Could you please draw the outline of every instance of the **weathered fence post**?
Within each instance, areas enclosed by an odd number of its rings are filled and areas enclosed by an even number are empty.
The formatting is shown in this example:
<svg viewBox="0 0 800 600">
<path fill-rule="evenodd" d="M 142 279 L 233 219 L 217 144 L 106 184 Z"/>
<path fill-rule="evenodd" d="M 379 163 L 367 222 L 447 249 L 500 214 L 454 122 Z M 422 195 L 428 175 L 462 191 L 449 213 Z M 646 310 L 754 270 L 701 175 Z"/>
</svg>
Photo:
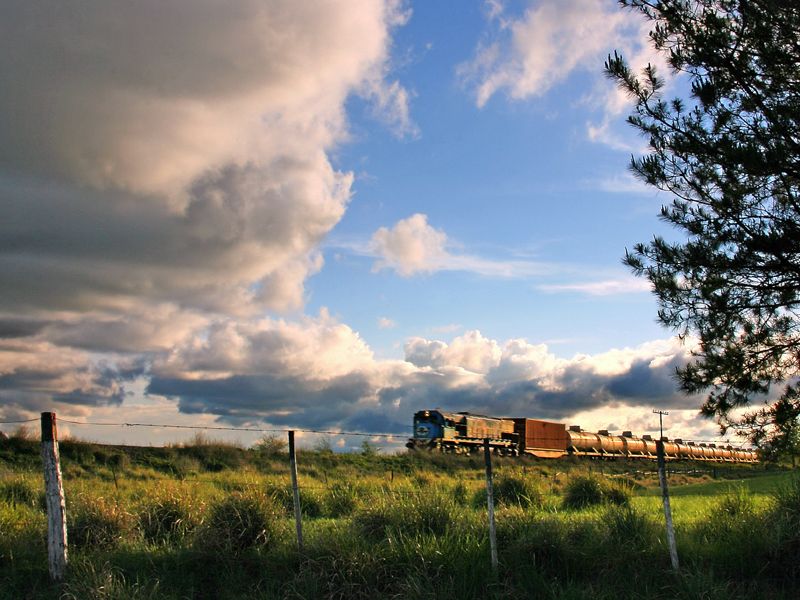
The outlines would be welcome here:
<svg viewBox="0 0 800 600">
<path fill-rule="evenodd" d="M 486 472 L 486 482 L 489 528 L 489 534 L 491 561 L 492 571 L 497 572 L 498 562 L 496 536 L 494 501 L 493 482 L 490 441 L 489 438 L 484 438 L 484 449 Z"/>
<path fill-rule="evenodd" d="M 676 572 L 679 568 L 679 564 L 675 537 L 666 476 L 665 453 L 663 440 L 656 441 L 659 479 L 661 488 L 666 525 L 667 538 L 672 567 Z"/>
<path fill-rule="evenodd" d="M 41 417 L 41 440 L 46 496 L 46 504 L 48 519 L 48 535 L 47 539 L 49 570 L 52 579 L 59 582 L 64 578 L 67 562 L 67 534 L 65 500 L 61 473 L 55 412 L 42 412 Z"/>
<path fill-rule="evenodd" d="M 294 431 L 290 430 L 288 433 L 291 478 L 293 491 L 293 499 L 298 547 L 299 551 L 303 552 L 302 519 L 298 481 L 295 448 Z"/>
</svg>

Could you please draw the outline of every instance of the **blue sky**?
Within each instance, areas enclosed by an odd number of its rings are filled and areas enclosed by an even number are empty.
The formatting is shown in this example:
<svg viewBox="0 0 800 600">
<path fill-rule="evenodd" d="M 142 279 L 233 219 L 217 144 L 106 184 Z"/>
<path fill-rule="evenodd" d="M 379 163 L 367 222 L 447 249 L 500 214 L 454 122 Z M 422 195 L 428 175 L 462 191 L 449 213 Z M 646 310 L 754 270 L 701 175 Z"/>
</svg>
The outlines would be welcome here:
<svg viewBox="0 0 800 600">
<path fill-rule="evenodd" d="M 399 139 L 389 131 L 376 129 L 364 104 L 354 103 L 352 114 L 354 141 L 337 154 L 337 163 L 357 173 L 356 191 L 345 216 L 333 231 L 326 247 L 326 269 L 309 281 L 312 308 L 325 306 L 355 327 L 375 348 L 388 353 L 410 335 L 429 336 L 448 326 L 479 330 L 496 339 L 519 337 L 549 342 L 560 355 L 603 351 L 611 345 L 634 345 L 664 334 L 654 322 L 655 302 L 646 291 L 603 295 L 564 291 L 548 286 L 597 284 L 611 280 L 636 285 L 621 263 L 624 249 L 662 229 L 654 217 L 662 201 L 650 190 L 632 180 L 625 169 L 631 152 L 588 139 L 587 124 L 602 118 L 602 110 L 582 100 L 602 77 L 603 52 L 587 58 L 586 64 L 541 96 L 515 100 L 500 92 L 481 107 L 458 71 L 474 57 L 477 45 L 493 28 L 485 8 L 476 3 L 463 12 L 455 3 L 430 3 L 414 7 L 412 19 L 396 33 L 393 50 L 402 64 L 397 68 L 400 80 L 414 92 L 410 112 L 419 133 Z M 446 233 L 458 253 L 489 261 L 529 263 L 529 272 L 507 277 L 489 276 L 464 270 L 397 278 L 397 272 L 372 272 L 374 258 L 354 256 L 346 248 L 368 245 L 370 233 L 418 213 L 427 215 L 429 225 Z M 613 124 L 616 135 L 634 147 L 639 141 L 620 115 Z M 391 330 L 378 328 L 378 315 L 397 323 Z"/>
<path fill-rule="evenodd" d="M 0 157 L 0 377 L 0 420 L 25 419 L 49 409 L 75 421 L 113 421 L 403 432 L 416 409 L 433 407 L 576 422 L 590 428 L 653 430 L 652 407 L 672 410 L 669 434 L 707 438 L 715 435 L 714 425 L 696 417 L 699 400 L 677 394 L 671 375 L 689 352 L 656 323 L 656 303 L 648 288 L 620 263 L 626 249 L 655 235 L 673 235 L 656 218 L 660 205 L 670 200 L 634 180 L 627 171 L 628 158 L 647 149 L 624 120 L 631 106 L 602 72 L 604 58 L 617 48 L 638 68 L 650 61 L 663 66 L 647 45 L 647 23 L 610 0 L 449 2 L 240 0 L 176 2 L 98 3 L 89 10 L 38 11 L 26 3 L 14 3 L 0 28 L 0 132 L 8 141 Z M 172 441 L 174 430 L 123 431 L 72 426 L 75 436 L 145 443 Z M 334 444 L 347 449 L 353 442 L 342 436 Z"/>
</svg>

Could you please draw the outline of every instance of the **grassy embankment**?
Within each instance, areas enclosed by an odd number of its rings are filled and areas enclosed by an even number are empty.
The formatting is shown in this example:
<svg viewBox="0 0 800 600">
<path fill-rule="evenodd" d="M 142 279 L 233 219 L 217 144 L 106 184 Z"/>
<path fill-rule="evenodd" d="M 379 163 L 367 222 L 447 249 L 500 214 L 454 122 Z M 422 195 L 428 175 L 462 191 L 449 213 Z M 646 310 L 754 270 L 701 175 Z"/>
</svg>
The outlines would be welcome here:
<svg viewBox="0 0 800 600">
<path fill-rule="evenodd" d="M 496 576 L 490 570 L 482 459 L 429 455 L 365 456 L 302 451 L 298 456 L 304 515 L 305 552 L 297 553 L 291 510 L 288 462 L 278 443 L 251 451 L 199 438 L 195 447 L 123 448 L 72 442 L 61 443 L 69 522 L 71 568 L 64 586 L 52 586 L 47 575 L 38 444 L 21 438 L 0 442 L 0 598 L 445 598 L 615 598 L 637 592 L 651 598 L 794 598 L 799 573 L 796 558 L 800 543 L 800 484 L 789 474 L 744 466 L 718 469 L 719 480 L 691 470 L 707 466 L 673 465 L 678 472 L 670 477 L 682 573 L 670 573 L 656 480 L 651 463 L 559 461 L 499 459 L 495 462 L 500 569 Z"/>
</svg>

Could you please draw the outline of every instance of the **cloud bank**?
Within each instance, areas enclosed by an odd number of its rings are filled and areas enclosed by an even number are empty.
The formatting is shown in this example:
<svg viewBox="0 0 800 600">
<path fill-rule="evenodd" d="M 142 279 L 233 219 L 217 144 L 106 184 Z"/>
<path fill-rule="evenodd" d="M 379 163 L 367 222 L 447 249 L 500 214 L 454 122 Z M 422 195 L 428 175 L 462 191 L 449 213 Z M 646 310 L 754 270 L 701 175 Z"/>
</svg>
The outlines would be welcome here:
<svg viewBox="0 0 800 600">
<path fill-rule="evenodd" d="M 21 391 L 21 397 L 49 398 L 58 402 L 117 403 L 122 398 L 127 370 L 102 366 L 99 356 L 110 365 L 135 359 L 142 366 L 214 330 L 219 322 L 241 319 L 244 323 L 266 312 L 299 311 L 305 302 L 305 280 L 323 266 L 319 243 L 342 218 L 351 197 L 353 174 L 333 168 L 328 154 L 348 138 L 345 100 L 359 94 L 372 104 L 372 113 L 400 135 L 414 132 L 404 86 L 388 78 L 392 28 L 402 25 L 410 15 L 398 1 L 344 0 L 309 4 L 289 0 L 88 1 L 76 6 L 53 1 L 9 2 L 0 23 L 0 379 L 5 389 Z M 27 384 L 38 372 L 45 383 L 26 396 Z"/>
<path fill-rule="evenodd" d="M 686 349 L 674 340 L 649 343 L 636 348 L 619 349 L 592 356 L 578 355 L 568 359 L 558 358 L 543 344 L 532 344 L 522 339 L 499 342 L 472 330 L 449 341 L 413 337 L 406 342 L 403 360 L 378 360 L 356 332 L 324 313 L 298 323 L 269 319 L 250 324 L 234 323 L 220 324 L 205 337 L 198 338 L 176 349 L 169 357 L 154 364 L 149 392 L 177 400 L 183 412 L 217 414 L 227 421 L 241 423 L 267 422 L 281 425 L 400 432 L 407 430 L 409 417 L 418 409 L 435 407 L 500 415 L 515 415 L 562 420 L 577 413 L 616 406 L 661 406 L 690 409 L 698 402 L 677 392 L 673 377 L 675 368 L 687 360 Z"/>
</svg>

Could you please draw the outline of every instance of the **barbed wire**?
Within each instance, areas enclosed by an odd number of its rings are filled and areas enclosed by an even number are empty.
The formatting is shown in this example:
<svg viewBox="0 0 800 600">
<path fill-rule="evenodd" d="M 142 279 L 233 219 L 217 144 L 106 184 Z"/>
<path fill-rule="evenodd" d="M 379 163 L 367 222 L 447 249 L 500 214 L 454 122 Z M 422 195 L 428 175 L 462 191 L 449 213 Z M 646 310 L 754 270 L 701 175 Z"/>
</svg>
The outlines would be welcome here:
<svg viewBox="0 0 800 600">
<path fill-rule="evenodd" d="M 210 430 L 235 431 L 261 433 L 287 433 L 291 431 L 326 435 L 371 437 L 408 439 L 408 434 L 397 434 L 381 432 L 360 432 L 293 428 L 255 428 L 249 427 L 215 426 L 186 425 L 128 422 L 81 422 L 60 418 L 59 421 L 70 424 L 88 426 L 146 427 L 153 428 L 183 429 L 192 430 Z"/>
<path fill-rule="evenodd" d="M 316 434 L 350 436 L 397 438 L 407 439 L 410 434 L 405 434 L 381 432 L 362 432 L 293 428 L 262 428 L 223 426 L 197 425 L 186 425 L 151 423 L 123 422 L 83 422 L 60 418 L 58 419 L 62 422 L 78 425 L 91 426 L 148 427 L 153 428 L 165 428 L 199 430 L 212 430 L 235 431 L 263 433 L 287 433 L 291 431 Z M 680 442 L 687 445 L 691 442 L 696 443 L 707 443 L 735 445 L 742 447 L 744 443 L 719 439 L 709 440 L 693 439 Z M 536 441 L 549 442 L 563 442 L 565 437 L 538 437 Z M 624 438 L 645 442 L 656 442 L 656 439 L 646 440 L 640 436 L 633 438 Z M 600 435 L 590 432 L 580 432 L 591 435 Z M 673 439 L 667 443 L 678 443 Z M 624 436 L 608 435 L 615 438 Z"/>
<path fill-rule="evenodd" d="M 9 424 L 23 424 L 27 423 L 36 422 L 40 420 L 39 418 L 34 418 L 32 419 L 22 420 L 0 421 L 0 425 Z"/>
</svg>

